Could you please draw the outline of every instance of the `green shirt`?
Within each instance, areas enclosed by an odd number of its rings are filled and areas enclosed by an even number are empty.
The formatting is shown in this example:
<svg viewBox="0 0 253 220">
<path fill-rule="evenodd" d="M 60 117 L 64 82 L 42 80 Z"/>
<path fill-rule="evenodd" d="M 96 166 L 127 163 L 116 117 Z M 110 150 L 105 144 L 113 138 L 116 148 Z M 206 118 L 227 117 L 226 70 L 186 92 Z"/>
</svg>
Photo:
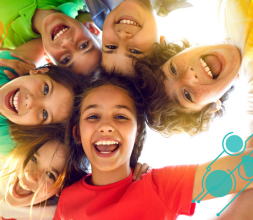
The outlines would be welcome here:
<svg viewBox="0 0 253 220">
<path fill-rule="evenodd" d="M 13 143 L 9 135 L 9 126 L 6 120 L 6 117 L 0 115 L 0 155 L 8 155 L 13 148 L 15 147 L 15 143 Z M 7 67 L 1 67 L 0 65 L 0 86 L 2 86 L 4 84 L 9 82 L 10 81 L 4 72 L 4 70 L 9 70 L 15 74 L 17 74 L 14 70 Z M 11 59 L 20 60 L 17 58 L 13 57 L 10 55 L 10 51 L 0 51 L 0 60 L 1 58 L 6 59 Z"/>
<path fill-rule="evenodd" d="M 4 33 L 1 37 L 2 40 L 6 35 L 6 37 L 3 41 L 2 48 L 14 49 L 19 46 L 34 38 L 38 38 L 42 36 L 36 33 L 32 30 L 32 25 L 31 21 L 35 11 L 37 8 L 47 10 L 52 9 L 60 11 L 65 14 L 73 18 L 75 18 L 78 14 L 78 10 L 83 9 L 85 5 L 82 0 L 22 0 L 1 0 L 0 9 L 0 20 L 3 24 L 5 29 Z M 7 25 L 11 24 L 8 29 L 8 34 L 7 31 Z"/>
</svg>

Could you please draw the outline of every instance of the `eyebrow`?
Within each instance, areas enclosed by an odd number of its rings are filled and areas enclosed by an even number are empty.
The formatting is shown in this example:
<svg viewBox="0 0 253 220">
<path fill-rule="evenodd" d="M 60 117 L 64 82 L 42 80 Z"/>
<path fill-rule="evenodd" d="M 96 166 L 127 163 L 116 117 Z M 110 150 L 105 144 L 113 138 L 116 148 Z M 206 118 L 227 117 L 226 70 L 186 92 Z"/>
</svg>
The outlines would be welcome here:
<svg viewBox="0 0 253 220">
<path fill-rule="evenodd" d="M 119 109 L 123 109 L 121 108 L 126 109 L 132 113 L 132 111 L 128 106 L 124 105 L 117 105 L 113 108 Z M 83 111 L 82 112 L 82 113 L 88 110 L 88 109 L 95 108 L 99 108 L 99 106 L 97 105 L 87 105 L 89 106 L 85 107 Z"/>
<path fill-rule="evenodd" d="M 180 103 L 178 98 L 175 92 L 173 94 L 173 98 L 176 102 L 178 104 L 182 106 L 181 103 Z"/>
<path fill-rule="evenodd" d="M 54 86 L 52 80 L 50 80 L 51 88 L 50 92 L 50 96 L 52 96 L 54 90 Z M 53 122 L 53 114 L 51 110 L 49 108 L 50 115 L 49 113 L 51 120 L 49 121 L 48 119 L 49 123 L 49 124 Z"/>
<path fill-rule="evenodd" d="M 82 51 L 84 52 L 80 55 L 83 55 L 92 51 L 95 47 L 94 42 L 92 45 L 92 48 L 91 46 L 88 50 Z M 74 60 L 69 66 L 66 67 L 70 68 L 73 67 L 73 66 L 75 62 Z"/>
</svg>

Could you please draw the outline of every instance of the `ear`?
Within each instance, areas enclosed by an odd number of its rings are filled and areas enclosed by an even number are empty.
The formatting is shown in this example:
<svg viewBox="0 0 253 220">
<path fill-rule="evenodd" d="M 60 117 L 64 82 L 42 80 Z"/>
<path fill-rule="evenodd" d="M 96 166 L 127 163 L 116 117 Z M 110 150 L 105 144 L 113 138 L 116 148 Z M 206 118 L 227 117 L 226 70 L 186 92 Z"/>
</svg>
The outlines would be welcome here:
<svg viewBox="0 0 253 220">
<path fill-rule="evenodd" d="M 161 35 L 160 38 L 160 43 L 162 43 L 163 41 L 167 41 L 166 40 L 165 36 Z"/>
<path fill-rule="evenodd" d="M 93 24 L 89 22 L 84 22 L 83 25 L 93 34 L 97 36 L 101 33 L 100 32 L 98 28 Z"/>
<path fill-rule="evenodd" d="M 211 111 L 211 113 L 215 113 L 217 111 L 221 108 L 221 102 L 222 101 L 218 100 L 215 102 L 216 104 L 215 108 Z"/>
<path fill-rule="evenodd" d="M 56 195 L 56 197 L 60 197 L 59 192 L 57 192 Z"/>
<path fill-rule="evenodd" d="M 30 70 L 29 73 L 30 75 L 45 74 L 49 71 L 49 68 L 39 68 L 41 69 L 34 70 Z"/>
<path fill-rule="evenodd" d="M 73 128 L 73 132 L 72 130 L 74 138 L 77 144 L 80 144 L 80 138 L 79 129 L 77 125 L 76 124 Z"/>
</svg>

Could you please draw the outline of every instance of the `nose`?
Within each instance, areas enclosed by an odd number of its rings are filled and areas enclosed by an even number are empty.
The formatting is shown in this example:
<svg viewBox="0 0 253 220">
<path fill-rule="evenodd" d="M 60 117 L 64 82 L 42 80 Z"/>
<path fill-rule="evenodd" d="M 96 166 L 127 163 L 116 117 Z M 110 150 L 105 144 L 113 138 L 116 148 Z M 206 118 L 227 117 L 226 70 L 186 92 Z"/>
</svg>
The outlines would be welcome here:
<svg viewBox="0 0 253 220">
<path fill-rule="evenodd" d="M 131 39 L 133 37 L 133 33 L 129 31 L 125 30 L 119 30 L 118 29 L 117 34 L 119 38 L 124 40 L 127 39 Z"/>
<path fill-rule="evenodd" d="M 25 171 L 25 175 L 28 180 L 34 183 L 37 183 L 41 180 L 42 176 L 42 172 L 38 171 Z"/>
<path fill-rule="evenodd" d="M 181 81 L 188 84 L 190 83 L 194 83 L 194 84 L 199 82 L 199 78 L 195 70 L 193 70 L 195 69 L 191 67 L 187 69 L 184 73 L 185 74 L 180 74 L 179 79 Z"/>
<path fill-rule="evenodd" d="M 111 123 L 105 122 L 101 124 L 99 128 L 99 132 L 102 133 L 106 134 L 107 133 L 113 133 L 114 132 L 114 128 L 113 125 L 109 124 Z"/>
<path fill-rule="evenodd" d="M 33 95 L 29 94 L 27 94 L 26 97 L 25 101 L 25 105 L 26 109 L 32 109 L 35 105 L 36 107 L 37 100 L 39 99 L 36 99 Z"/>
<path fill-rule="evenodd" d="M 73 39 L 71 38 L 67 38 L 63 39 L 61 46 L 64 50 L 66 47 L 69 47 L 73 45 Z"/>
</svg>

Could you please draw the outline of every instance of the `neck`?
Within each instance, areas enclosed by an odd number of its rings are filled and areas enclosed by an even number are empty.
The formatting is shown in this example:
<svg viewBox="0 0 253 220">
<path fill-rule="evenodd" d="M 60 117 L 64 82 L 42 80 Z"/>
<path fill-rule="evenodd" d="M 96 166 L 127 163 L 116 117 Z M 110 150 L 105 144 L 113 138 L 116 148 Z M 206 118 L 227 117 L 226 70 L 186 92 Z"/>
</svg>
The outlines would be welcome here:
<svg viewBox="0 0 253 220">
<path fill-rule="evenodd" d="M 98 185 L 98 186 L 111 184 L 117 182 L 118 182 L 126 178 L 130 175 L 131 171 L 131 169 L 129 165 L 122 165 L 122 166 L 114 170 L 106 171 L 102 171 L 93 167 L 92 168 L 92 176 L 89 184 L 92 185 Z"/>
<path fill-rule="evenodd" d="M 35 31 L 37 33 L 41 34 L 42 27 L 42 23 L 44 19 L 45 18 L 49 15 L 53 13 L 54 13 L 58 12 L 54 10 L 48 10 L 36 9 L 36 10 L 32 19 L 32 27 L 33 31 Z"/>
</svg>

